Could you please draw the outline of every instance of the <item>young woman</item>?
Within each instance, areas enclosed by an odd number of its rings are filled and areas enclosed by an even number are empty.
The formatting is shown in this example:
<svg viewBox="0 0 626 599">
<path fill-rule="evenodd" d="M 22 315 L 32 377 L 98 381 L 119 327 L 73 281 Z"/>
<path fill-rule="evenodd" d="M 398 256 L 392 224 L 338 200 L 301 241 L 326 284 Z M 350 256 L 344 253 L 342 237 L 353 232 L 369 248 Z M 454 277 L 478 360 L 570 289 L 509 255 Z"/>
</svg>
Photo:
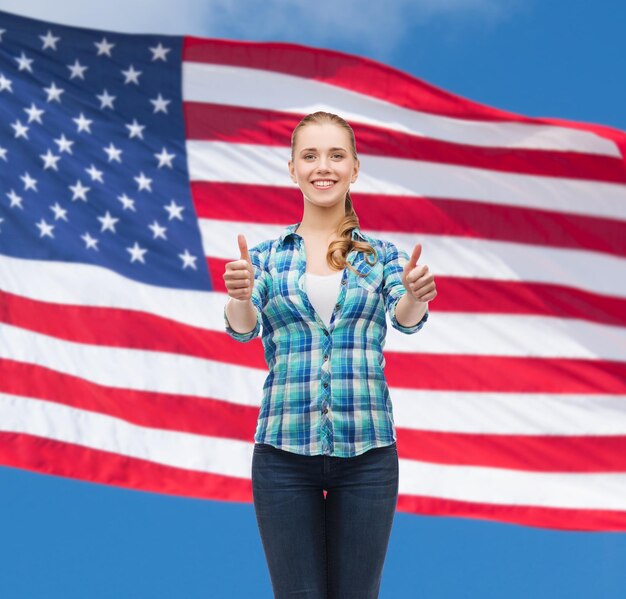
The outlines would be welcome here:
<svg viewBox="0 0 626 599">
<path fill-rule="evenodd" d="M 285 228 L 277 239 L 263 241 L 248 251 L 244 235 L 238 236 L 241 259 L 227 263 L 224 277 L 229 299 L 224 309 L 225 329 L 233 338 L 244 343 L 256 337 L 263 327 L 262 341 L 269 373 L 264 384 L 252 460 L 252 483 L 254 506 L 275 597 L 305 599 L 377 599 L 398 495 L 398 458 L 391 400 L 384 373 L 385 312 L 396 329 L 408 335 L 419 331 L 428 319 L 428 302 L 437 296 L 434 278 L 426 265 L 416 266 L 422 247 L 417 244 L 411 257 L 392 243 L 361 232 L 348 187 L 357 179 L 359 167 L 353 130 L 345 120 L 331 113 L 317 112 L 304 117 L 292 133 L 289 173 L 303 193 L 303 219 Z"/>
</svg>

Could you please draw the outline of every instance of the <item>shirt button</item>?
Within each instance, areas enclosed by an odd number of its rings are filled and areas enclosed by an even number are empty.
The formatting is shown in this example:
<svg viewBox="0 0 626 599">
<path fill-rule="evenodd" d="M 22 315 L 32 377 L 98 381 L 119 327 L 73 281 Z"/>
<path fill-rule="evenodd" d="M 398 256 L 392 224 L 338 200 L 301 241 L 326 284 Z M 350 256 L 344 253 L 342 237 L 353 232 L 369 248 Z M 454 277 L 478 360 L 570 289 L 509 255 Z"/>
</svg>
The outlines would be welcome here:
<svg viewBox="0 0 626 599">
<path fill-rule="evenodd" d="M 342 285 L 346 285 L 346 280 L 344 279 L 342 279 L 341 283 Z"/>
<path fill-rule="evenodd" d="M 324 408 L 323 412 L 324 414 L 328 413 L 328 408 Z"/>
<path fill-rule="evenodd" d="M 340 304 L 338 302 L 335 306 L 336 309 L 339 309 L 340 308 Z"/>
<path fill-rule="evenodd" d="M 326 389 L 328 386 L 328 382 L 324 382 L 323 385 Z"/>
<path fill-rule="evenodd" d="M 325 354 L 323 358 L 325 362 L 326 361 L 327 361 L 329 356 L 327 354 L 326 355 Z"/>
<path fill-rule="evenodd" d="M 324 331 L 324 335 L 328 336 L 329 334 L 328 330 L 325 329 Z"/>
</svg>

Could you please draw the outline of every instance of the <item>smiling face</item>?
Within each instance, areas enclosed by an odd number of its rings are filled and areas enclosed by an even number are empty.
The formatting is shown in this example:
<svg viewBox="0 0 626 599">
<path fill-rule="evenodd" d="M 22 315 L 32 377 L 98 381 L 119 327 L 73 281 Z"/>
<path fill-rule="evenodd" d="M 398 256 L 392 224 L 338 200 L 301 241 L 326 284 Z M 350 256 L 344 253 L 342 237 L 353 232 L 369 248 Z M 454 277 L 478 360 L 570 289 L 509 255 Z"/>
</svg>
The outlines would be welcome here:
<svg viewBox="0 0 626 599">
<path fill-rule="evenodd" d="M 289 162 L 289 169 L 292 180 L 300 187 L 306 200 L 320 207 L 329 207 L 345 200 L 346 193 L 352 183 L 356 181 L 360 163 L 353 156 L 348 132 L 343 127 L 330 123 L 310 124 L 300 128 L 297 133 L 293 157 Z"/>
</svg>

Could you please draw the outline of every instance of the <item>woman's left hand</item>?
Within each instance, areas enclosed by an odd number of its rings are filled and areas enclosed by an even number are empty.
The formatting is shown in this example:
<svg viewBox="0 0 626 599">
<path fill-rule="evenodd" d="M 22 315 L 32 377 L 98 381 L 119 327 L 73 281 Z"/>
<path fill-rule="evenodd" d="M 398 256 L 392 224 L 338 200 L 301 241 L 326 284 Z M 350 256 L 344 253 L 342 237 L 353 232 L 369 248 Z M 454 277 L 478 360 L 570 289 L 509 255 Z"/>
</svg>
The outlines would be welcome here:
<svg viewBox="0 0 626 599">
<path fill-rule="evenodd" d="M 402 281 L 410 297 L 417 302 L 427 302 L 433 300 L 437 295 L 436 286 L 434 280 L 434 275 L 430 273 L 427 265 L 422 265 L 418 266 L 417 262 L 421 254 L 422 244 L 417 244 L 413 251 L 409 262 L 405 265 L 403 274 Z"/>
</svg>

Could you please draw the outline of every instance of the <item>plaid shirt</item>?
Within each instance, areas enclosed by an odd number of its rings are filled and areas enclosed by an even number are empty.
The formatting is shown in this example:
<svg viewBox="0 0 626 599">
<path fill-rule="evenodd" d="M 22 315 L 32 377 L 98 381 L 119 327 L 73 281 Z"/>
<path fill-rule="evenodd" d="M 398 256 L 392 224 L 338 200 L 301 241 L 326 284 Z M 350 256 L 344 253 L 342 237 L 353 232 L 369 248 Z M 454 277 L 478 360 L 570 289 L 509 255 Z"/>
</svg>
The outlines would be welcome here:
<svg viewBox="0 0 626 599">
<path fill-rule="evenodd" d="M 263 387 L 263 396 L 254 440 L 291 452 L 308 455 L 356 456 L 372 448 L 391 445 L 396 439 L 390 395 L 384 374 L 385 360 L 383 353 L 387 328 L 385 310 L 389 315 L 392 326 L 403 333 L 412 334 L 421 329 L 429 315 L 428 309 L 420 322 L 410 328 L 399 324 L 395 316 L 396 304 L 407 291 L 402 282 L 403 267 L 410 260 L 407 252 L 396 247 L 392 242 L 375 239 L 362 233 L 358 227 L 352 230 L 352 239 L 368 241 L 377 252 L 379 261 L 372 267 L 366 261 L 364 253 L 351 250 L 346 259 L 358 271 L 367 275 L 361 278 L 345 267 L 338 298 L 328 329 L 310 303 L 305 286 L 305 246 L 301 235 L 294 233 L 297 223 L 286 227 L 278 239 L 263 241 L 248 251 L 256 274 L 251 300 L 257 311 L 257 322 L 253 330 L 242 335 L 230 327 L 224 307 L 224 320 L 227 333 L 237 341 L 248 342 L 257 336 L 262 328 L 262 341 L 269 372 Z"/>
</svg>

